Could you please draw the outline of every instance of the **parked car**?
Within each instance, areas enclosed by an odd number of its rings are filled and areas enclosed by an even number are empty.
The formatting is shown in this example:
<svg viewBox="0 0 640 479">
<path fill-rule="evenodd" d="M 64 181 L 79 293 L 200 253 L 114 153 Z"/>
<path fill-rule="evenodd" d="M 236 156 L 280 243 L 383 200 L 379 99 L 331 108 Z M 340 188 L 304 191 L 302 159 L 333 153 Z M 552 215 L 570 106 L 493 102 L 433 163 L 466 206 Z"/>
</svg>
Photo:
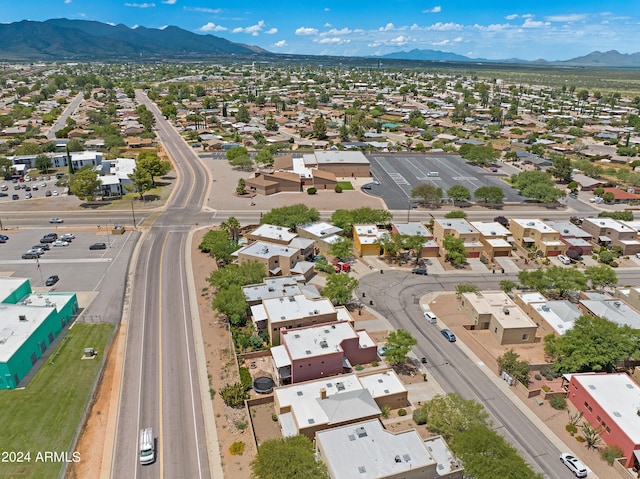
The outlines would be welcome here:
<svg viewBox="0 0 640 479">
<path fill-rule="evenodd" d="M 562 255 L 558 255 L 557 258 L 563 265 L 569 265 L 571 264 L 571 260 L 568 256 L 564 255 L 560 254 Z"/>
<path fill-rule="evenodd" d="M 40 255 L 36 252 L 30 251 L 28 251 L 23 254 L 22 255 L 22 259 L 35 259 L 39 258 Z"/>
<path fill-rule="evenodd" d="M 578 459 L 574 456 L 568 453 L 561 453 L 560 458 L 561 462 L 567 466 L 567 467 L 576 477 L 581 478 L 587 477 L 587 469 L 584 463 Z"/>
<path fill-rule="evenodd" d="M 30 199 L 32 198 L 32 194 L 30 193 L 26 193 L 25 195 L 25 199 Z"/>
<path fill-rule="evenodd" d="M 35 245 L 41 248 L 46 251 L 46 250 L 50 250 L 50 245 L 47 243 L 42 243 L 38 245 Z"/>
<path fill-rule="evenodd" d="M 425 311 L 423 314 L 425 318 L 429 323 L 433 324 L 437 323 L 437 318 L 435 314 L 433 312 L 429 311 Z"/>
<path fill-rule="evenodd" d="M 39 189 L 40 188 L 36 185 L 35 184 L 32 188 L 33 191 L 38 191 Z"/>
<path fill-rule="evenodd" d="M 456 341 L 456 337 L 454 333 L 449 329 L 446 328 L 441 330 L 441 334 L 450 342 L 454 342 Z"/>
<path fill-rule="evenodd" d="M 429 274 L 428 273 L 426 268 L 415 268 L 411 270 L 411 272 L 412 274 L 425 275 Z"/>
<path fill-rule="evenodd" d="M 41 245 L 36 245 L 32 247 L 30 251 L 38 252 L 40 255 L 44 254 L 45 250 Z"/>
<path fill-rule="evenodd" d="M 371 186 L 370 184 L 366 184 L 362 186 L 362 189 L 365 190 L 371 190 Z"/>
<path fill-rule="evenodd" d="M 49 223 L 62 223 L 64 222 L 63 219 L 62 219 L 58 217 L 54 217 L 49 219 Z"/>
<path fill-rule="evenodd" d="M 52 193 L 53 196 L 59 196 L 59 194 L 57 190 L 54 190 Z"/>
<path fill-rule="evenodd" d="M 0 186 L 0 190 L 5 191 L 7 191 L 9 189 L 7 185 L 4 184 Z"/>
<path fill-rule="evenodd" d="M 56 284 L 59 280 L 59 276 L 57 275 L 52 275 L 48 277 L 45 283 L 46 286 L 52 286 Z"/>
<path fill-rule="evenodd" d="M 89 250 L 101 250 L 106 249 L 106 244 L 104 243 L 94 243 L 89 246 Z"/>
<path fill-rule="evenodd" d="M 70 233 L 65 233 L 59 238 L 61 239 L 69 242 L 74 239 L 76 238 L 74 234 Z"/>
<path fill-rule="evenodd" d="M 19 195 L 17 194 L 13 194 L 12 196 L 12 200 L 17 200 L 19 199 Z"/>
<path fill-rule="evenodd" d="M 3 241 L 7 241 L 9 238 L 9 236 L 2 234 L 0 234 L 0 239 L 5 240 Z"/>
<path fill-rule="evenodd" d="M 49 190 L 48 190 L 45 192 L 45 196 L 48 197 L 52 196 L 52 192 Z"/>
<path fill-rule="evenodd" d="M 0 197 L 8 197 L 8 194 L 3 192 L 0 192 Z"/>
<path fill-rule="evenodd" d="M 53 246 L 56 247 L 65 247 L 69 245 L 70 243 L 61 239 L 60 239 L 53 241 Z"/>
<path fill-rule="evenodd" d="M 45 186 L 46 188 L 47 184 L 43 182 L 40 186 L 44 188 Z"/>
</svg>

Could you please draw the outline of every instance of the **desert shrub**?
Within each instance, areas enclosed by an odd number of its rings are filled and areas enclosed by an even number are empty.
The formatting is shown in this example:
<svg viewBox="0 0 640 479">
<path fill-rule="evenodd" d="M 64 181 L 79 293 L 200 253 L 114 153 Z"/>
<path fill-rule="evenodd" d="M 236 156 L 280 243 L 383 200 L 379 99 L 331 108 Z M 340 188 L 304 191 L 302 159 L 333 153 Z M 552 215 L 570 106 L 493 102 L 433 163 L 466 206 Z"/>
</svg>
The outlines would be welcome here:
<svg viewBox="0 0 640 479">
<path fill-rule="evenodd" d="M 241 441 L 234 441 L 229 448 L 229 452 L 233 455 L 242 455 L 244 451 L 245 447 L 245 443 Z"/>
<path fill-rule="evenodd" d="M 398 416 L 403 417 L 407 415 L 407 413 L 406 409 L 402 408 L 401 407 L 398 411 Z"/>
<path fill-rule="evenodd" d="M 427 423 L 427 412 L 426 408 L 423 406 L 413 411 L 413 421 L 418 425 L 423 425 Z"/>
<path fill-rule="evenodd" d="M 354 366 L 354 369 L 357 371 L 361 371 L 365 368 L 362 365 L 358 364 Z"/>
<path fill-rule="evenodd" d="M 387 418 L 389 417 L 391 409 L 388 405 L 383 405 L 381 408 L 381 416 L 386 419 Z"/>
<path fill-rule="evenodd" d="M 578 435 L 579 436 L 575 436 L 576 440 L 581 443 L 583 443 L 587 440 L 582 436 Z"/>
<path fill-rule="evenodd" d="M 371 365 L 373 366 L 371 367 L 377 367 L 379 365 L 378 361 L 372 361 Z"/>
<path fill-rule="evenodd" d="M 535 374 L 534 377 L 536 380 L 540 381 L 542 378 L 543 377 L 539 374 Z"/>
<path fill-rule="evenodd" d="M 317 190 L 317 188 L 313 187 L 311 187 L 307 189 L 307 193 L 310 195 L 312 195 L 316 194 Z"/>
<path fill-rule="evenodd" d="M 602 459 L 607 462 L 610 466 L 613 465 L 614 460 L 624 456 L 624 453 L 621 448 L 615 445 L 608 445 L 603 448 L 600 453 Z"/>
<path fill-rule="evenodd" d="M 234 426 L 239 430 L 244 430 L 247 428 L 248 424 L 246 420 L 244 419 L 239 420 L 235 421 Z"/>
<path fill-rule="evenodd" d="M 272 413 L 271 416 L 272 421 L 277 422 L 278 420 L 278 416 L 274 413 Z"/>
<path fill-rule="evenodd" d="M 248 368 L 244 367 L 240 367 L 239 370 L 240 380 L 242 384 L 245 389 L 245 391 L 247 391 L 252 388 L 252 378 Z"/>
<path fill-rule="evenodd" d="M 555 409 L 558 410 L 562 410 L 566 409 L 567 405 L 566 399 L 564 396 L 560 395 L 554 395 L 550 401 L 551 406 Z"/>
<path fill-rule="evenodd" d="M 608 264 L 613 268 L 615 268 L 619 266 L 618 262 L 616 261 L 612 261 Z"/>
<path fill-rule="evenodd" d="M 546 378 L 548 380 L 552 380 L 556 378 L 557 376 L 555 372 L 551 366 L 547 365 L 544 365 L 540 370 L 540 374 Z"/>
<path fill-rule="evenodd" d="M 236 382 L 238 383 L 228 384 L 220 390 L 220 394 L 223 400 L 228 406 L 236 408 L 242 407 L 244 404 L 244 400 L 248 398 L 247 390 L 246 390 L 241 382 Z"/>
<path fill-rule="evenodd" d="M 577 426 L 574 424 L 569 423 L 569 424 L 566 425 L 565 428 L 571 435 L 575 435 L 577 432 Z"/>
<path fill-rule="evenodd" d="M 343 190 L 341 186 L 340 185 L 336 185 L 334 188 L 334 191 L 337 193 L 342 193 Z"/>
</svg>

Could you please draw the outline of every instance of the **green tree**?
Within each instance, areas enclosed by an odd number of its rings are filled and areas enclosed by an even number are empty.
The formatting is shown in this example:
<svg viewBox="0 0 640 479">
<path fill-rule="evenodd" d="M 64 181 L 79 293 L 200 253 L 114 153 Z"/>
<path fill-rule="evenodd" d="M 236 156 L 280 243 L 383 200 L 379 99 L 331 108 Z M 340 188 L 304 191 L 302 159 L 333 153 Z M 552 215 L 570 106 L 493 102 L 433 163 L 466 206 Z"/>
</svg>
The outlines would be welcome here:
<svg viewBox="0 0 640 479">
<path fill-rule="evenodd" d="M 16 156 L 29 155 L 36 155 L 42 153 L 42 149 L 39 144 L 30 142 L 26 142 L 21 144 L 15 148 L 14 152 Z"/>
<path fill-rule="evenodd" d="M 136 166 L 145 170 L 151 175 L 152 181 L 155 185 L 155 177 L 166 175 L 171 169 L 171 163 L 168 161 L 162 161 L 154 152 L 143 152 L 138 155 L 136 162 Z"/>
<path fill-rule="evenodd" d="M 11 175 L 13 171 L 13 163 L 11 159 L 4 157 L 0 157 L 0 175 L 3 177 L 7 177 Z"/>
<path fill-rule="evenodd" d="M 266 267 L 261 263 L 256 261 L 248 261 L 241 264 L 230 264 L 224 267 L 214 270 L 207 279 L 208 283 L 213 287 L 220 289 L 226 289 L 232 286 L 244 286 L 261 283 L 267 275 Z"/>
<path fill-rule="evenodd" d="M 212 307 L 215 309 L 227 319 L 232 326 L 242 326 L 245 324 L 248 305 L 241 287 L 237 285 L 232 285 L 232 286 L 218 290 L 212 302 Z"/>
<path fill-rule="evenodd" d="M 443 238 L 443 246 L 446 251 L 446 259 L 451 262 L 455 266 L 463 264 L 466 262 L 468 254 L 464 246 L 464 239 L 456 237 L 453 235 L 448 235 Z"/>
<path fill-rule="evenodd" d="M 497 358 L 497 363 L 500 369 L 506 372 L 527 387 L 529 382 L 530 368 L 529 362 L 525 360 L 519 360 L 520 356 L 513 349 L 509 349 L 502 355 Z"/>
<path fill-rule="evenodd" d="M 610 266 L 604 265 L 589 266 L 583 271 L 586 278 L 591 284 L 591 288 L 597 289 L 609 285 L 614 286 L 618 282 L 616 273 Z"/>
<path fill-rule="evenodd" d="M 70 152 L 77 152 L 84 151 L 84 147 L 80 140 L 76 139 L 70 139 L 66 146 Z"/>
<path fill-rule="evenodd" d="M 326 479 L 328 475 L 325 464 L 316 460 L 313 445 L 309 439 L 301 434 L 284 438 L 267 440 L 260 445 L 256 456 L 251 464 L 253 475 L 258 479 L 281 479 L 286 478 L 309 479 Z"/>
<path fill-rule="evenodd" d="M 354 243 L 350 238 L 344 237 L 340 237 L 339 239 L 329 245 L 329 253 L 333 256 L 341 260 L 345 260 L 353 255 Z"/>
<path fill-rule="evenodd" d="M 245 105 L 240 105 L 237 112 L 235 116 L 236 121 L 239 122 L 248 123 L 250 120 L 250 115 L 248 109 Z"/>
<path fill-rule="evenodd" d="M 547 170 L 552 176 L 560 181 L 565 182 L 570 182 L 573 172 L 573 167 L 571 163 L 570 159 L 564 156 L 560 155 L 553 159 L 553 166 Z"/>
<path fill-rule="evenodd" d="M 462 185 L 454 185 L 448 189 L 446 193 L 448 197 L 456 201 L 462 202 L 470 200 L 471 196 L 469 189 Z"/>
<path fill-rule="evenodd" d="M 237 243 L 230 240 L 228 233 L 223 230 L 212 230 L 205 234 L 199 246 L 201 251 L 209 254 L 213 257 L 220 263 L 225 264 L 229 262 L 232 258 L 231 254 L 238 249 Z"/>
<path fill-rule="evenodd" d="M 422 250 L 425 244 L 426 240 L 425 236 L 417 235 L 413 235 L 405 237 L 404 242 L 404 247 L 412 251 L 416 260 L 416 262 L 420 259 L 422 254 Z"/>
<path fill-rule="evenodd" d="M 475 293 L 479 291 L 479 287 L 476 285 L 472 283 L 458 283 L 455 288 L 456 292 L 456 296 L 459 298 L 465 293 Z"/>
<path fill-rule="evenodd" d="M 482 186 L 477 189 L 474 193 L 474 197 L 487 203 L 502 203 L 503 199 L 505 195 L 503 190 L 499 187 L 495 186 Z"/>
<path fill-rule="evenodd" d="M 131 174 L 128 175 L 128 178 L 132 181 L 133 185 L 133 189 L 139 193 L 141 200 L 145 192 L 151 189 L 153 184 L 153 180 L 151 175 L 146 169 L 136 166 Z"/>
<path fill-rule="evenodd" d="M 238 383 L 229 384 L 225 385 L 220 391 L 220 395 L 225 403 L 229 406 L 235 408 L 240 408 L 244 406 L 244 401 L 250 397 L 242 382 L 236 382 Z"/>
<path fill-rule="evenodd" d="M 610 191 L 606 191 L 602 196 L 603 200 L 608 203 L 610 203 L 614 201 L 615 197 L 615 195 Z"/>
<path fill-rule="evenodd" d="M 509 280 L 502 280 L 499 282 L 499 286 L 502 291 L 506 293 L 510 293 L 511 292 L 517 287 L 517 283 L 513 281 Z"/>
<path fill-rule="evenodd" d="M 327 127 L 324 118 L 321 116 L 314 120 L 313 127 L 313 135 L 320 140 L 323 140 L 327 138 Z"/>
<path fill-rule="evenodd" d="M 220 224 L 220 228 L 227 232 L 229 234 L 230 240 L 237 243 L 239 241 L 241 225 L 235 216 L 231 216 Z"/>
<path fill-rule="evenodd" d="M 450 219 L 454 219 L 456 218 L 463 219 L 467 217 L 467 213 L 461 210 L 452 210 L 445 214 L 445 218 Z"/>
<path fill-rule="evenodd" d="M 464 159 L 474 164 L 486 165 L 493 162 L 500 156 L 500 152 L 492 147 L 491 144 L 485 145 L 474 145 L 466 143 L 460 147 L 459 152 Z"/>
<path fill-rule="evenodd" d="M 388 362 L 393 365 L 398 365 L 406 362 L 408 354 L 413 346 L 417 344 L 417 340 L 407 331 L 403 329 L 399 329 L 393 331 L 388 334 L 387 339 L 385 357 Z"/>
<path fill-rule="evenodd" d="M 442 188 L 429 184 L 425 183 L 417 186 L 411 190 L 411 198 L 420 198 L 424 204 L 428 204 L 432 203 L 439 202 L 442 197 Z"/>
<path fill-rule="evenodd" d="M 295 232 L 297 226 L 318 221 L 320 218 L 320 214 L 317 209 L 309 207 L 303 204 L 295 204 L 292 205 L 275 208 L 264 214 L 261 220 L 261 224 L 269 224 L 286 227 Z"/>
<path fill-rule="evenodd" d="M 69 189 L 70 193 L 83 200 L 88 199 L 93 199 L 100 188 L 101 182 L 98 178 L 98 174 L 89 167 L 84 167 L 76 173 L 70 178 Z"/>
<path fill-rule="evenodd" d="M 351 235 L 352 233 L 353 226 L 359 224 L 388 224 L 392 217 L 392 213 L 388 210 L 374 209 L 367 207 L 364 207 L 352 210 L 340 209 L 334 211 L 331 217 L 331 222 L 336 226 L 344 230 L 345 234 Z"/>
<path fill-rule="evenodd" d="M 50 158 L 43 154 L 41 154 L 36 157 L 35 161 L 35 165 L 37 169 L 41 172 L 45 174 L 48 174 L 49 170 L 52 166 L 52 162 Z"/>
<path fill-rule="evenodd" d="M 379 245 L 380 248 L 389 258 L 392 261 L 396 260 L 400 252 L 405 248 L 404 235 L 397 233 L 386 233 L 376 239 L 375 243 Z"/>
<path fill-rule="evenodd" d="M 242 178 L 241 177 L 238 181 L 236 189 L 236 193 L 239 195 L 244 195 L 246 192 L 246 181 Z"/>
<path fill-rule="evenodd" d="M 271 151 L 267 148 L 263 148 L 259 151 L 258 151 L 254 159 L 256 163 L 261 164 L 265 166 L 272 166 L 274 162 L 274 157 Z"/>
<path fill-rule="evenodd" d="M 348 304 L 352 299 L 353 292 L 357 287 L 359 283 L 358 280 L 346 274 L 333 274 L 327 277 L 325 286 L 321 293 L 323 297 L 330 299 L 335 304 Z"/>
<path fill-rule="evenodd" d="M 434 433 L 442 435 L 445 440 L 449 441 L 459 433 L 468 429 L 475 424 L 486 425 L 489 421 L 489 416 L 481 404 L 471 400 L 464 400 L 461 396 L 456 393 L 449 393 L 445 395 L 438 394 L 428 401 L 423 404 L 420 409 L 424 410 L 428 419 L 429 430 Z"/>
<path fill-rule="evenodd" d="M 581 315 L 574 323 L 573 327 L 560 337 L 551 334 L 544 337 L 544 352 L 553 358 L 555 372 L 562 374 L 594 371 L 614 372 L 617 361 L 634 357 L 638 357 L 640 340 L 638 333 L 626 325 L 620 326 L 606 319 L 590 315 Z"/>
<path fill-rule="evenodd" d="M 228 161 L 231 166 L 236 167 L 242 169 L 250 169 L 253 163 L 246 148 L 238 146 L 239 147 L 233 147 L 227 150 L 226 156 Z"/>
<path fill-rule="evenodd" d="M 548 292 L 561 298 L 567 298 L 576 293 L 587 289 L 587 282 L 584 274 L 579 270 L 571 268 L 566 268 L 559 266 L 553 266 L 544 270 L 544 275 L 550 281 Z"/>
</svg>

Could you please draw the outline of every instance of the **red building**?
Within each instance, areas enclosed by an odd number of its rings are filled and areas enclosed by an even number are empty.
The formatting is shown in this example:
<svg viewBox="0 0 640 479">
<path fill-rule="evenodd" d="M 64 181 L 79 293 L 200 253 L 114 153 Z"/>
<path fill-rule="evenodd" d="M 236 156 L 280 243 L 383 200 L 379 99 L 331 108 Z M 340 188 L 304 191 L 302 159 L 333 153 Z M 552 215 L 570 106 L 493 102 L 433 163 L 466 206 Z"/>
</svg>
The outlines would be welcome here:
<svg viewBox="0 0 640 479">
<path fill-rule="evenodd" d="M 599 431 L 601 439 L 608 445 L 615 445 L 621 448 L 626 459 L 625 467 L 630 468 L 638 466 L 640 453 L 640 387 L 625 373 L 610 374 L 606 373 L 586 373 L 580 374 L 565 375 L 569 379 L 568 390 L 568 397 L 578 410 L 583 413 L 583 418 Z"/>
</svg>

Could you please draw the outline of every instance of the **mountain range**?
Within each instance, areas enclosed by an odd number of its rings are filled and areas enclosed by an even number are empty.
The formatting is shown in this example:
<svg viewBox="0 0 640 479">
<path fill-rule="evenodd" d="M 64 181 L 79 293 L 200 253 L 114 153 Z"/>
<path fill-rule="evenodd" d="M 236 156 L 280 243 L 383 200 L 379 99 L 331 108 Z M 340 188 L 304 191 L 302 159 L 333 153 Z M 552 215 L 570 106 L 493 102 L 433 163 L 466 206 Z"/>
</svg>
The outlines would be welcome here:
<svg viewBox="0 0 640 479">
<path fill-rule="evenodd" d="M 152 60 L 169 59 L 194 60 L 229 57 L 278 60 L 312 59 L 309 55 L 275 54 L 256 46 L 237 43 L 209 34 L 197 34 L 174 26 L 158 29 L 142 27 L 130 28 L 123 24 L 113 25 L 94 21 L 62 19 L 39 22 L 27 20 L 0 25 L 0 61 L 121 60 Z M 535 60 L 529 61 L 518 59 L 490 60 L 482 58 L 472 58 L 449 52 L 415 49 L 407 52 L 402 51 L 380 56 L 359 58 L 395 61 L 413 60 L 420 61 L 489 63 L 516 63 L 520 64 L 579 67 L 622 68 L 640 68 L 640 53 L 624 54 L 614 50 L 603 52 L 596 51 L 584 56 L 562 61 Z M 317 57 L 327 59 L 333 57 Z"/>
</svg>

